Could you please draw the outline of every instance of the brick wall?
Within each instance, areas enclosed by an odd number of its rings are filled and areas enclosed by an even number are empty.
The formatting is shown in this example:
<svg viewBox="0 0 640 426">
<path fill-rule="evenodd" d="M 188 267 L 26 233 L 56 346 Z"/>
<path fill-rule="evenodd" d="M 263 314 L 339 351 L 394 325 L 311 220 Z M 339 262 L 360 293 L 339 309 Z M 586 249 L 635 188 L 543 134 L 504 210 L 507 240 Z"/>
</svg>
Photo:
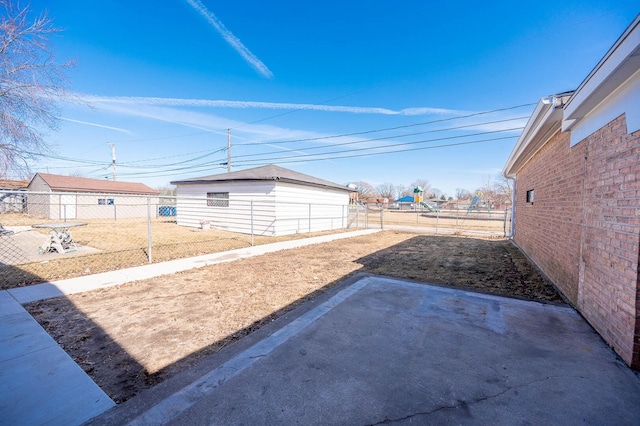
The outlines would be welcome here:
<svg viewBox="0 0 640 426">
<path fill-rule="evenodd" d="M 640 294 L 638 290 L 640 248 L 640 132 L 627 134 L 625 116 L 622 115 L 572 147 L 569 147 L 569 135 L 558 132 L 517 175 L 515 241 L 552 280 L 564 294 L 623 359 L 634 368 L 640 368 Z M 526 190 L 535 189 L 533 205 L 525 202 Z"/>
<path fill-rule="evenodd" d="M 569 148 L 569 134 L 558 132 L 525 166 L 517 175 L 516 198 L 515 241 L 553 281 L 566 297 L 576 306 L 578 298 L 579 255 L 580 251 L 580 224 L 585 164 L 583 149 L 580 145 Z M 525 203 L 527 190 L 534 190 L 534 204 Z"/>
</svg>

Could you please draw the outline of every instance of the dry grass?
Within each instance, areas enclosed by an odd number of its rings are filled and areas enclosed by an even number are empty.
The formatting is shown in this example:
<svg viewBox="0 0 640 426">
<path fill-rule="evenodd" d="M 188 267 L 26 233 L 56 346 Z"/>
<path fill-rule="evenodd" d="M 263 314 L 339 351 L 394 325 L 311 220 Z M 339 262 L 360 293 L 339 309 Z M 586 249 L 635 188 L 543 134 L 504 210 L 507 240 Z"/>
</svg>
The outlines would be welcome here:
<svg viewBox="0 0 640 426">
<path fill-rule="evenodd" d="M 136 219 L 101 219 L 77 220 L 88 224 L 71 230 L 74 240 L 84 246 L 100 250 L 100 252 L 74 257 L 63 257 L 49 253 L 46 260 L 11 266 L 0 266 L 0 289 L 4 289 L 34 284 L 40 282 L 70 278 L 142 265 L 149 263 L 148 225 L 146 218 Z M 166 261 L 251 246 L 251 236 L 212 229 L 207 231 L 178 226 L 173 218 L 162 217 L 151 220 L 152 245 L 151 256 L 154 262 Z M 438 216 L 434 213 L 401 211 L 384 211 L 384 224 L 449 228 L 465 230 L 504 231 L 503 212 L 496 212 L 490 216 L 472 213 L 467 215 L 465 211 L 443 211 Z M 55 220 L 45 220 L 21 214 L 3 214 L 0 219 L 4 226 L 29 226 L 41 223 L 60 222 Z M 279 237 L 254 236 L 253 241 L 255 245 L 346 231 L 340 230 L 319 233 L 301 234 Z M 368 226 L 375 228 L 380 226 L 381 213 L 373 211 L 368 214 Z M 358 221 L 361 227 L 365 224 L 364 214 L 360 214 Z M 38 229 L 45 235 L 48 229 Z"/>
<path fill-rule="evenodd" d="M 0 290 L 35 284 L 41 282 L 70 278 L 148 264 L 148 222 L 144 219 L 120 219 L 116 220 L 81 220 L 88 225 L 71 229 L 74 241 L 84 246 L 95 248 L 102 251 L 75 257 L 61 257 L 51 253 L 48 260 L 9 266 L 0 266 Z M 247 247 L 251 246 L 251 236 L 212 229 L 207 231 L 179 226 L 174 221 L 165 218 L 151 220 L 152 243 L 151 252 L 154 263 Z M 28 226 L 41 223 L 51 223 L 57 221 L 39 219 L 17 214 L 2 216 L 3 226 Z M 276 237 L 254 236 L 253 243 L 257 245 L 347 231 L 338 230 Z M 39 233 L 48 234 L 48 229 L 36 229 Z"/>
<path fill-rule="evenodd" d="M 317 296 L 357 272 L 368 272 L 541 301 L 562 301 L 554 289 L 509 241 L 418 235 L 386 231 L 380 233 L 288 250 L 113 287 L 30 304 L 27 309 L 94 380 L 119 403 L 171 376 L 290 311 L 300 304 Z"/>
</svg>

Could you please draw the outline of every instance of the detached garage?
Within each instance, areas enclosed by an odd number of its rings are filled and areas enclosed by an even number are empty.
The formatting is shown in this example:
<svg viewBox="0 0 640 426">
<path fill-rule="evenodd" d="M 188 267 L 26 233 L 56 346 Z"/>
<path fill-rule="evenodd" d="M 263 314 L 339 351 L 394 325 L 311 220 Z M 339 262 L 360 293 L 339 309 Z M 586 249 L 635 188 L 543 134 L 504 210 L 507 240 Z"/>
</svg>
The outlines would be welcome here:
<svg viewBox="0 0 640 426">
<path fill-rule="evenodd" d="M 177 225 L 192 227 L 208 227 L 240 233 L 274 236 L 339 229 L 347 227 L 349 196 L 355 190 L 341 185 L 273 165 L 227 173 L 171 182 L 176 187 L 177 203 Z"/>
<path fill-rule="evenodd" d="M 147 217 L 148 213 L 147 198 L 153 196 L 151 202 L 153 206 L 157 205 L 159 192 L 141 183 L 112 181 L 41 173 L 37 173 L 28 185 L 27 206 L 28 213 L 33 216 L 56 220 L 81 219 L 128 218 Z"/>
</svg>

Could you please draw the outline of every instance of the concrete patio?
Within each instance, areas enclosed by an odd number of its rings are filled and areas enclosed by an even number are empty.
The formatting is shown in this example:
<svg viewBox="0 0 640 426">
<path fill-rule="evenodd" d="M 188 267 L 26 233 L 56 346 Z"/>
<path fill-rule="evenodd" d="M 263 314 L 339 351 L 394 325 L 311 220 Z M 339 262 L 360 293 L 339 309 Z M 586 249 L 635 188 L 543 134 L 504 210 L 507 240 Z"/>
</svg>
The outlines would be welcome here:
<svg viewBox="0 0 640 426">
<path fill-rule="evenodd" d="M 571 307 L 524 301 L 375 276 L 357 276 L 321 298 L 306 305 L 202 362 L 199 366 L 169 380 L 94 419 L 90 424 L 380 424 L 387 423 L 410 424 L 599 424 L 636 425 L 640 420 L 640 377 L 624 365 L 591 328 Z"/>
</svg>

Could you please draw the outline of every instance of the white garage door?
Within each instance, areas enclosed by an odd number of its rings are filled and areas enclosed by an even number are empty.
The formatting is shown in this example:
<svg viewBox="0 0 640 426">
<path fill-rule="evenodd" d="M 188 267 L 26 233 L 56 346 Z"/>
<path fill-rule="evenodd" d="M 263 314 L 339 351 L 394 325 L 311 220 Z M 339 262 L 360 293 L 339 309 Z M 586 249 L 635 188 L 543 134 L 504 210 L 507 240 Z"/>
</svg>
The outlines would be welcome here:
<svg viewBox="0 0 640 426">
<path fill-rule="evenodd" d="M 76 219 L 76 211 L 77 195 L 60 195 L 60 218 L 64 220 L 71 219 Z"/>
</svg>

